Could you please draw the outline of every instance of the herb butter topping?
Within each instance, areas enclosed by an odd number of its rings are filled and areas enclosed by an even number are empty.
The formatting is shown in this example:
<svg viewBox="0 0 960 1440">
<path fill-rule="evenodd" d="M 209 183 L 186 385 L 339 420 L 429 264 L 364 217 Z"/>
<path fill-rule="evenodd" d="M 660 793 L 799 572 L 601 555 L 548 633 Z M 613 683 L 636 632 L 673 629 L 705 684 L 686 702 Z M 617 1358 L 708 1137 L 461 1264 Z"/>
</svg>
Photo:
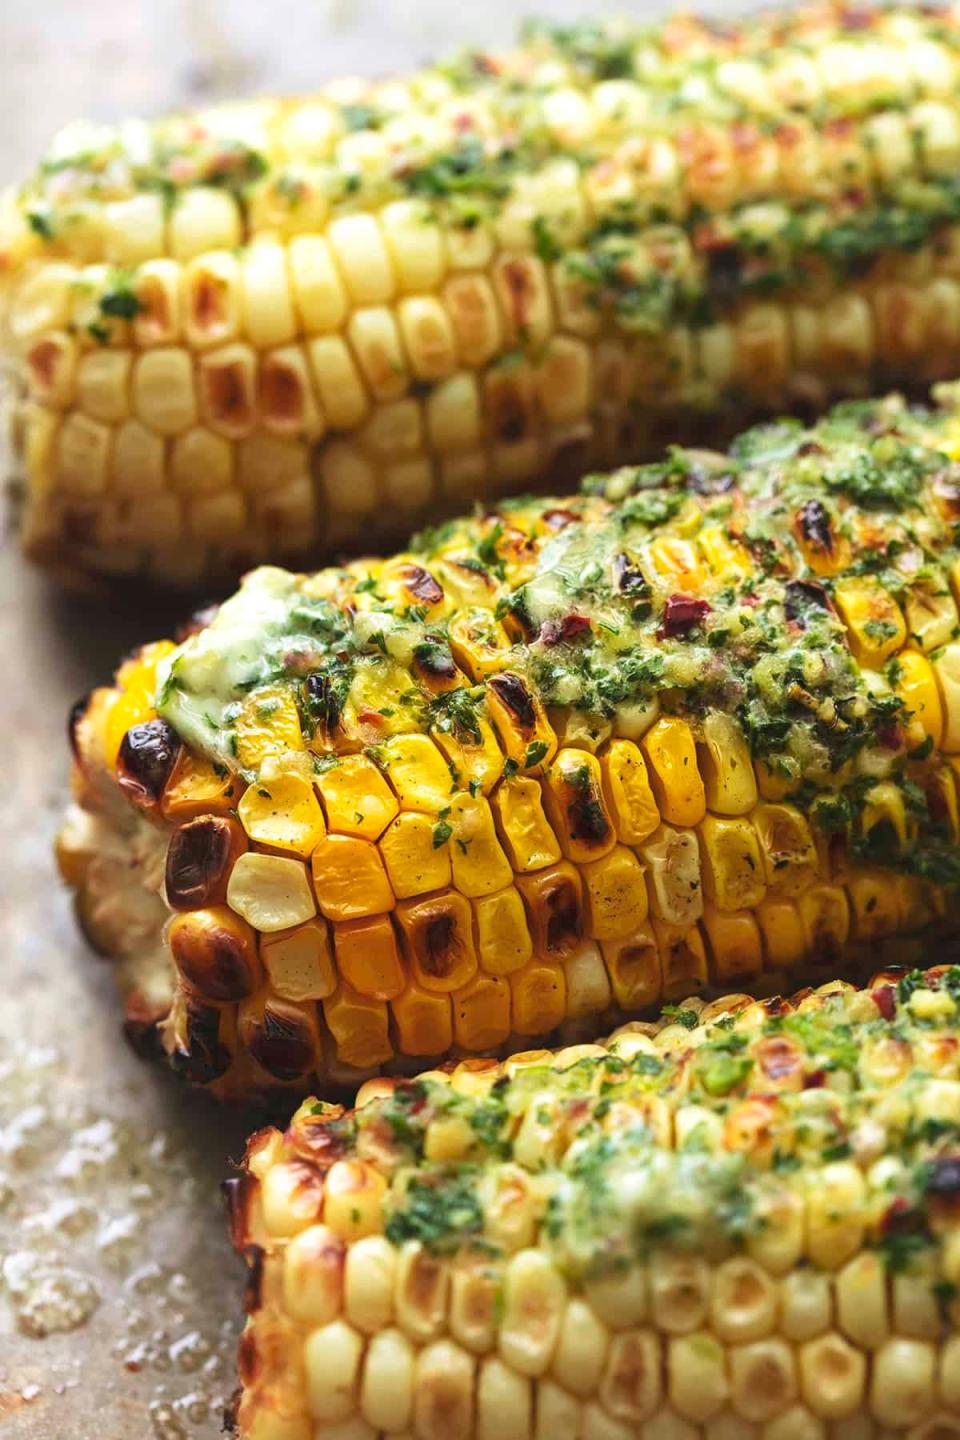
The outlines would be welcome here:
<svg viewBox="0 0 960 1440">
<path fill-rule="evenodd" d="M 934 785 L 945 752 L 960 751 L 955 674 L 960 676 L 955 528 L 960 509 L 960 469 L 951 457 L 960 435 L 950 411 L 922 412 L 893 400 L 840 406 L 812 429 L 784 421 L 747 432 L 726 455 L 677 449 L 664 462 L 587 479 L 582 494 L 568 499 L 519 500 L 424 534 L 403 555 L 298 577 L 273 569 L 256 570 L 206 629 L 191 637 L 161 665 L 157 709 L 190 745 L 253 779 L 266 761 L 329 767 L 340 754 L 365 750 L 374 760 L 389 737 L 422 730 L 478 745 L 496 692 L 514 708 L 542 704 L 564 743 L 594 749 L 612 734 L 639 739 L 660 714 L 684 716 L 699 741 L 715 714 L 731 717 L 770 786 L 797 799 L 825 833 L 843 830 L 861 813 L 878 781 L 896 780 L 907 810 L 912 866 L 937 881 L 956 879 L 958 856 Z M 876 824 L 864 840 L 864 858 L 882 864 L 900 854 L 903 838 Z M 538 769 L 549 747 L 535 741 L 509 768 Z M 451 794 L 464 783 L 451 764 Z M 918 689 L 918 665 L 929 682 Z"/>
<path fill-rule="evenodd" d="M 958 1115 L 953 1101 L 960 969 L 943 969 L 892 980 L 880 976 L 868 992 L 837 986 L 795 1004 L 779 1001 L 670 1008 L 661 1027 L 628 1027 L 605 1046 L 555 1060 L 546 1052 L 495 1068 L 489 1082 L 463 1088 L 432 1078 L 396 1082 L 392 1092 L 344 1115 L 335 1108 L 308 1102 L 287 1132 L 298 1154 L 330 1160 L 349 1154 L 375 1166 L 385 1178 L 385 1234 L 395 1245 L 415 1239 L 437 1253 L 498 1255 L 517 1246 L 514 1225 L 535 1227 L 558 1267 L 575 1287 L 601 1281 L 665 1252 L 689 1252 L 712 1262 L 745 1250 L 779 1273 L 791 1255 L 832 1271 L 864 1247 L 877 1253 L 892 1274 L 919 1272 L 934 1289 L 946 1320 L 957 1294 L 941 1264 L 960 1186 Z"/>
</svg>

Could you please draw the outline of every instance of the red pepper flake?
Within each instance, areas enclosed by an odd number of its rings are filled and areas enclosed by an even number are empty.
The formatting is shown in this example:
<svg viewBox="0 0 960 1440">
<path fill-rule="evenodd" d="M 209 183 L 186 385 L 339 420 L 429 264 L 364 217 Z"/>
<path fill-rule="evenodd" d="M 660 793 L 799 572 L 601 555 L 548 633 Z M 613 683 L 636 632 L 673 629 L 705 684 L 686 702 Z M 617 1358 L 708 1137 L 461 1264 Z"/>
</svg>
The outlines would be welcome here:
<svg viewBox="0 0 960 1440">
<path fill-rule="evenodd" d="M 591 623 L 588 617 L 577 614 L 572 614 L 560 618 L 548 620 L 541 626 L 538 639 L 545 645 L 552 646 L 564 641 L 578 641 L 591 632 Z"/>
<path fill-rule="evenodd" d="M 822 1069 L 818 1069 L 805 1077 L 804 1084 L 804 1089 L 816 1089 L 823 1088 L 826 1084 L 826 1072 Z"/>
<path fill-rule="evenodd" d="M 871 991 L 871 996 L 881 1015 L 887 1021 L 893 1021 L 896 1009 L 896 993 L 893 986 L 885 985 Z"/>
<path fill-rule="evenodd" d="M 672 594 L 666 601 L 662 623 L 657 633 L 659 638 L 683 635 L 692 627 L 701 623 L 711 610 L 709 603 L 704 600 L 681 594 Z"/>
<path fill-rule="evenodd" d="M 893 751 L 897 751 L 902 748 L 903 740 L 903 731 L 901 726 L 896 722 L 879 726 L 876 733 L 876 740 L 880 748 Z"/>
</svg>

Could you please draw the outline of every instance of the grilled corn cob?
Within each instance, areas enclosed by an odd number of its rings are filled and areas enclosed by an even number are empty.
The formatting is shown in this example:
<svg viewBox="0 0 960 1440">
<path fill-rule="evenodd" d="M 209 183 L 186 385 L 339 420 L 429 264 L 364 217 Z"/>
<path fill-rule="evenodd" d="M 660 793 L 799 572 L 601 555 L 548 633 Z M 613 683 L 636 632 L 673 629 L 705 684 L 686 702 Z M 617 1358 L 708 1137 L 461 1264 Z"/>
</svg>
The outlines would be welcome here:
<svg viewBox="0 0 960 1440">
<path fill-rule="evenodd" d="M 0 217 L 0 277 L 5 345 L 24 383 L 19 428 L 27 476 L 26 548 L 48 564 L 191 581 L 204 573 L 405 537 L 416 518 L 562 473 L 638 458 L 654 437 L 697 414 L 708 418 L 953 375 L 960 369 L 960 24 L 952 6 L 856 7 L 816 5 L 735 26 L 676 19 L 657 30 L 614 24 L 532 31 L 512 54 L 476 54 L 385 84 L 344 83 L 301 101 L 259 101 L 146 124 L 71 127 Z"/>
<path fill-rule="evenodd" d="M 352 1111 L 308 1100 L 285 1132 L 264 1129 L 251 1139 L 240 1180 L 228 1182 L 234 1240 L 251 1265 L 247 1324 L 240 1344 L 239 1434 L 249 1440 L 382 1440 L 394 1434 L 431 1440 L 775 1440 L 779 1437 L 953 1440 L 960 1434 L 960 1022 L 960 969 L 879 975 L 865 992 L 834 984 L 789 1003 L 734 996 L 706 1007 L 694 1000 L 655 1025 L 628 1025 L 603 1044 L 518 1054 L 505 1063 L 473 1060 L 410 1080 L 369 1082 Z"/>
<path fill-rule="evenodd" d="M 182 645 L 150 645 L 74 715 L 78 807 L 61 840 L 61 859 L 93 938 L 122 961 L 136 1016 L 162 1019 L 165 1048 L 191 1077 L 231 1094 L 274 1081 L 306 1086 L 317 1075 L 357 1082 L 365 1068 L 451 1052 L 483 1052 L 566 1026 L 595 1033 L 608 1011 L 633 1012 L 704 987 L 771 984 L 797 967 L 851 965 L 884 942 L 901 958 L 922 955 L 923 933 L 942 925 L 959 872 L 956 781 L 960 760 L 960 644 L 957 613 L 960 415 L 910 410 L 895 399 L 846 405 L 811 429 L 784 422 L 747 432 L 727 455 L 675 450 L 666 462 L 595 477 L 572 499 L 515 502 L 421 536 L 407 553 L 303 576 L 263 567 Z M 123 891 L 135 893 L 132 925 Z"/>
</svg>

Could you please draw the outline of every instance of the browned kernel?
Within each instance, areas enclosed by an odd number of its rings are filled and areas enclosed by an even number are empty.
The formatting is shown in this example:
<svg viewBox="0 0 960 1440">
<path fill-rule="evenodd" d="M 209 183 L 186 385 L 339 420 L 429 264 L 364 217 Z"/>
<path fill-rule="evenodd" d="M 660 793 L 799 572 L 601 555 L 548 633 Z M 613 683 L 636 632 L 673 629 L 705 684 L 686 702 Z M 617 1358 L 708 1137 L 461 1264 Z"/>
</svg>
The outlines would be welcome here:
<svg viewBox="0 0 960 1440">
<path fill-rule="evenodd" d="M 235 860 L 247 847 L 242 828 L 235 822 L 223 816 L 198 816 L 179 827 L 171 838 L 166 857 L 165 887 L 168 902 L 174 909 L 191 909 L 224 902 L 230 872 Z"/>
</svg>

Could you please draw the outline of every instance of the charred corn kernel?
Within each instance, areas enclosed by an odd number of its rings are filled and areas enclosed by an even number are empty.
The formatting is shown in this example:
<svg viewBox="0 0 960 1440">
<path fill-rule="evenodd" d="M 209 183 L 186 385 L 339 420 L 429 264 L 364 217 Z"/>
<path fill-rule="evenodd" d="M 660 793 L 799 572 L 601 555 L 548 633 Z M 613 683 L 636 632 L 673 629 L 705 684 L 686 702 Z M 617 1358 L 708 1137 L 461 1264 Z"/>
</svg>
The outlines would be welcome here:
<svg viewBox="0 0 960 1440">
<path fill-rule="evenodd" d="M 871 577 L 855 577 L 838 582 L 833 591 L 837 607 L 846 626 L 849 642 L 854 655 L 861 664 L 873 668 L 878 668 L 893 654 L 902 649 L 907 637 L 907 630 L 902 613 L 896 602 L 877 580 Z"/>
<path fill-rule="evenodd" d="M 474 901 L 478 958 L 481 968 L 489 974 L 499 976 L 507 975 L 525 965 L 532 956 L 533 946 L 520 893 L 514 886 L 509 886 L 494 894 L 480 897 Z"/>
<path fill-rule="evenodd" d="M 328 834 L 315 848 L 310 859 L 314 888 L 321 913 L 331 920 L 346 921 L 391 910 L 396 903 L 377 848 L 372 842 L 348 835 Z"/>
<path fill-rule="evenodd" d="M 240 856 L 234 865 L 227 888 L 227 903 L 257 930 L 271 932 L 286 929 L 309 920 L 316 912 L 316 905 L 305 866 L 299 861 L 279 856 L 249 852 Z"/>
<path fill-rule="evenodd" d="M 771 895 L 784 896 L 796 896 L 817 878 L 818 866 L 816 850 L 810 828 L 804 815 L 792 805 L 762 804 L 754 809 L 750 816 L 759 840 L 765 882 Z"/>
<path fill-rule="evenodd" d="M 553 864 L 561 858 L 561 849 L 544 813 L 542 788 L 535 779 L 520 776 L 504 779 L 493 794 L 492 803 L 497 822 L 498 832 L 514 870 L 524 872 L 537 870 Z"/>
<path fill-rule="evenodd" d="M 237 813 L 247 835 L 254 843 L 285 852 L 307 859 L 325 834 L 323 815 L 310 784 L 295 774 L 282 774 L 268 781 L 256 782 L 247 788 L 240 800 Z"/>
<path fill-rule="evenodd" d="M 404 812 L 398 815 L 382 836 L 379 849 L 394 893 L 400 899 L 442 888 L 450 883 L 451 875 L 450 853 L 448 845 L 434 843 L 436 822 L 432 817 L 414 812 Z"/>
<path fill-rule="evenodd" d="M 547 719 L 541 702 L 522 677 L 508 671 L 501 671 L 490 676 L 487 685 L 487 705 L 491 720 L 507 758 L 521 769 L 532 768 L 541 764 L 549 764 L 556 752 L 556 737 Z"/>
<path fill-rule="evenodd" d="M 642 866 L 632 851 L 625 846 L 616 846 L 608 855 L 583 866 L 584 892 L 588 933 L 600 940 L 610 940 L 635 934 L 647 916 L 647 893 Z"/>
<path fill-rule="evenodd" d="M 704 908 L 702 925 L 709 944 L 711 963 L 711 976 L 721 985 L 740 977 L 748 977 L 759 973 L 763 965 L 762 941 L 759 927 L 753 914 L 748 910 L 724 911 L 708 903 Z"/>
<path fill-rule="evenodd" d="M 831 963 L 842 950 L 851 932 L 851 905 L 846 892 L 838 885 L 815 885 L 798 897 L 797 903 L 806 938 L 808 953 L 819 963 Z"/>
<path fill-rule="evenodd" d="M 337 969 L 349 985 L 360 994 L 383 1000 L 393 999 L 403 991 L 405 980 L 396 937 L 388 915 L 377 915 L 339 923 L 334 928 L 334 946 Z"/>
<path fill-rule="evenodd" d="M 703 780 L 707 808 L 717 814 L 727 816 L 747 814 L 757 802 L 757 789 L 750 752 L 739 727 L 732 717 L 721 711 L 710 711 L 701 722 L 702 739 L 697 744 L 698 767 Z"/>
<path fill-rule="evenodd" d="M 329 768 L 322 771 L 315 780 L 330 830 L 375 842 L 398 813 L 396 798 L 377 768 L 367 757 L 360 755 L 345 755 Z"/>
<path fill-rule="evenodd" d="M 337 1058 L 344 1064 L 361 1068 L 385 1063 L 393 1056 L 393 1048 L 389 1038 L 387 1007 L 383 1002 L 361 996 L 342 982 L 333 995 L 323 999 L 322 1004 L 324 1017 L 336 1047 Z"/>
<path fill-rule="evenodd" d="M 584 930 L 581 875 L 568 861 L 560 863 L 531 875 L 518 875 L 516 881 L 526 909 L 535 954 L 557 959 L 565 959 L 577 948 Z"/>
<path fill-rule="evenodd" d="M 380 748 L 378 758 L 403 810 L 412 810 L 435 814 L 448 807 L 455 789 L 448 766 L 441 752 L 427 735 L 408 734 L 389 738 Z"/>
<path fill-rule="evenodd" d="M 706 899 L 725 912 L 745 908 L 755 909 L 763 899 L 765 890 L 761 844 L 749 821 L 741 819 L 724 819 L 708 814 L 698 827 L 703 886 Z"/>
<path fill-rule="evenodd" d="M 692 831 L 675 829 L 663 824 L 639 851 L 646 866 L 650 908 L 653 915 L 670 924 L 681 925 L 693 923 L 702 914 L 703 900 L 699 851 L 695 835 Z"/>
<path fill-rule="evenodd" d="M 664 820 L 671 824 L 686 826 L 696 825 L 703 819 L 706 804 L 704 786 L 698 769 L 696 751 L 692 732 L 686 722 L 675 717 L 661 717 L 643 739 L 641 744 L 657 806 Z"/>
<path fill-rule="evenodd" d="M 396 915 L 414 977 L 425 990 L 447 993 L 459 989 L 472 979 L 477 968 L 470 901 L 449 889 L 421 899 L 411 899 L 398 902 Z"/>
<path fill-rule="evenodd" d="M 477 974 L 469 984 L 451 996 L 456 1044 L 464 1050 L 480 1053 L 496 1048 L 505 1043 L 510 1033 L 511 1017 L 510 989 L 506 980 L 489 974 Z"/>
<path fill-rule="evenodd" d="M 544 789 L 544 803 L 551 825 L 557 836 L 567 859 L 580 864 L 593 860 L 609 852 L 615 844 L 616 839 L 611 819 L 606 809 L 602 791 L 600 766 L 596 757 L 584 750 L 562 749 L 548 768 Z"/>
<path fill-rule="evenodd" d="M 254 933 L 247 921 L 224 906 L 213 906 L 189 911 L 174 916 L 169 928 L 167 938 L 172 958 L 181 976 L 192 989 L 209 1000 L 220 1002 L 242 999 L 254 993 L 262 976 Z"/>
<path fill-rule="evenodd" d="M 328 928 L 324 920 L 312 919 L 301 925 L 263 937 L 260 944 L 260 954 L 272 989 L 279 995 L 293 1000 L 324 999 L 336 988 L 336 974 L 333 962 Z"/>
<path fill-rule="evenodd" d="M 483 796 L 460 792 L 450 802 L 448 823 L 451 831 L 449 842 L 454 886 L 467 896 L 478 897 L 501 889 L 513 879 L 513 869 L 498 841 L 489 804 Z"/>
</svg>

